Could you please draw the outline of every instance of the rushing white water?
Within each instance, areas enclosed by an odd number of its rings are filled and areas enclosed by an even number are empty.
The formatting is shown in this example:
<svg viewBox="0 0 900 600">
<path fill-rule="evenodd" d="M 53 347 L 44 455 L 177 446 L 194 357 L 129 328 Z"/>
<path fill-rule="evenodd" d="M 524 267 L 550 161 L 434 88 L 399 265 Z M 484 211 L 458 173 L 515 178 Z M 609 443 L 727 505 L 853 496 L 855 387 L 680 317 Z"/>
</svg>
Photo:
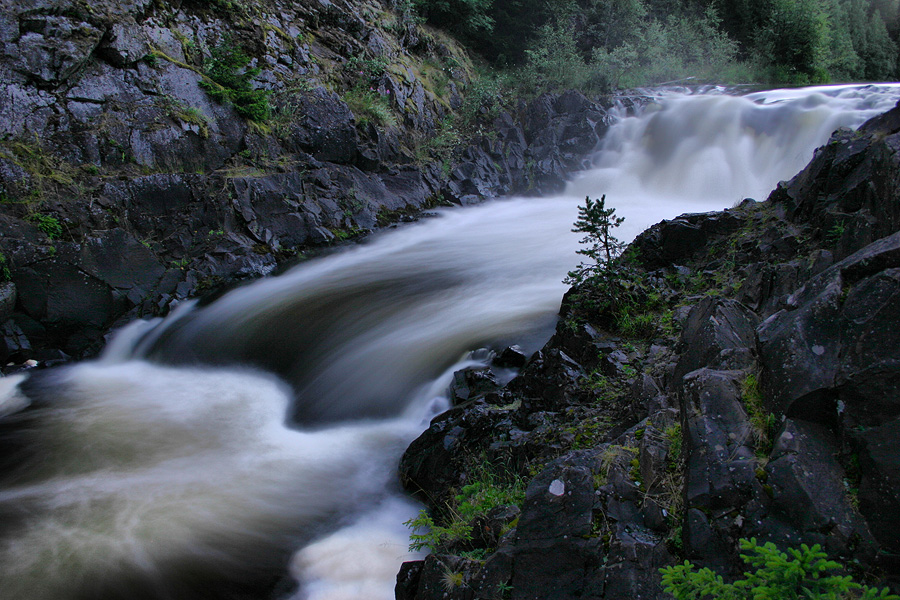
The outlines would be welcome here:
<svg viewBox="0 0 900 600">
<path fill-rule="evenodd" d="M 570 231 L 580 201 L 603 194 L 626 220 L 619 237 L 629 239 L 651 223 L 680 213 L 722 209 L 748 196 L 762 199 L 777 182 L 796 173 L 836 127 L 854 127 L 897 102 L 898 88 L 885 85 L 762 92 L 746 96 L 666 94 L 638 116 L 622 118 L 609 132 L 591 170 L 581 174 L 559 197 L 506 199 L 471 208 L 441 211 L 436 218 L 377 236 L 368 243 L 237 290 L 202 309 L 186 304 L 162 323 L 136 323 L 120 334 L 100 361 L 0 382 L 0 582 L 0 597 L 33 600 L 250 598 L 258 586 L 279 589 L 278 575 L 289 571 L 302 587 L 273 594 L 298 600 L 390 599 L 399 562 L 407 558 L 405 521 L 418 510 L 397 491 L 393 470 L 403 450 L 444 403 L 441 397 L 453 370 L 467 364 L 466 351 L 518 341 L 535 350 L 549 334 L 564 288 L 561 280 L 576 263 L 577 235 Z"/>
</svg>

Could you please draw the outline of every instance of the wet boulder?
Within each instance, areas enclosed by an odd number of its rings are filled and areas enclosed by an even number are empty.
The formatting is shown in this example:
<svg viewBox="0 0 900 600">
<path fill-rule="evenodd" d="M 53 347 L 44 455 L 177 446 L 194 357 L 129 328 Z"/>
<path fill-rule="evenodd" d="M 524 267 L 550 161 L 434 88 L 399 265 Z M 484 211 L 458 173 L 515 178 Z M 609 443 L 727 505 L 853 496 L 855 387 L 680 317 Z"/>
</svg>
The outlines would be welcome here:
<svg viewBox="0 0 900 600">
<path fill-rule="evenodd" d="M 512 598 L 517 599 L 559 599 L 577 597 L 583 593 L 587 580 L 586 575 L 599 566 L 599 557 L 595 547 L 599 540 L 590 538 L 594 501 L 594 488 L 591 470 L 583 466 L 559 464 L 545 470 L 529 484 L 518 527 L 513 557 Z"/>
<path fill-rule="evenodd" d="M 103 328 L 110 324 L 115 311 L 113 292 L 105 283 L 81 270 L 74 264 L 62 259 L 52 258 L 15 270 L 14 279 L 19 296 L 19 305 L 27 315 L 64 335 L 80 333 L 98 338 Z M 75 347 L 76 351 L 83 348 Z"/>
<path fill-rule="evenodd" d="M 449 396 L 453 405 L 458 405 L 500 388 L 500 384 L 495 375 L 489 367 L 471 367 L 455 372 L 449 390 Z"/>
<path fill-rule="evenodd" d="M 900 506 L 897 434 L 900 417 L 900 335 L 896 327 L 900 314 L 900 232 L 872 244 L 823 272 L 792 297 L 790 309 L 775 314 L 760 326 L 758 333 L 765 396 L 771 410 L 790 417 L 827 425 L 838 430 L 858 452 L 860 513 L 868 522 L 874 536 L 892 553 L 900 552 L 900 539 L 894 534 L 897 510 Z"/>
<path fill-rule="evenodd" d="M 828 269 L 791 297 L 789 310 L 784 310 L 767 319 L 758 329 L 760 356 L 764 368 L 763 379 L 771 409 L 779 414 L 797 415 L 812 420 L 820 421 L 834 418 L 838 399 L 843 402 L 849 415 L 863 424 L 879 424 L 900 414 L 900 405 L 895 400 L 900 380 L 900 340 L 895 326 L 900 316 L 900 234 L 894 234 L 867 247 Z"/>
<path fill-rule="evenodd" d="M 11 316 L 16 305 L 17 294 L 15 284 L 8 281 L 6 282 L 0 283 L 0 323 L 1 323 Z"/>
<path fill-rule="evenodd" d="M 397 584 L 395 588 L 395 599 L 400 600 L 475 600 L 471 583 L 472 574 L 480 570 L 477 561 L 453 555 L 440 555 L 430 554 L 425 560 L 404 563 L 397 577 Z"/>
<path fill-rule="evenodd" d="M 708 297 L 700 301 L 690 312 L 683 326 L 679 347 L 681 355 L 674 372 L 672 383 L 677 386 L 685 375 L 697 369 L 706 367 L 728 370 L 736 370 L 745 368 L 753 362 L 752 350 L 755 346 L 755 330 L 759 320 L 755 313 L 735 300 Z"/>
<path fill-rule="evenodd" d="M 900 554 L 900 530 L 897 526 L 897 517 L 900 512 L 900 436 L 900 419 L 894 419 L 884 424 L 869 428 L 858 434 L 861 449 L 859 456 L 861 477 L 859 491 L 859 502 L 860 510 L 865 517 L 875 538 L 892 554 Z"/>
<path fill-rule="evenodd" d="M 528 357 L 523 349 L 517 345 L 513 345 L 506 348 L 493 360 L 493 364 L 501 368 L 520 368 L 524 366 L 528 359 Z"/>
<path fill-rule="evenodd" d="M 434 418 L 428 429 L 412 442 L 401 459 L 399 467 L 400 480 L 405 489 L 437 506 L 444 506 L 439 499 L 448 495 L 449 491 L 458 486 L 465 474 L 461 471 L 469 455 L 476 455 L 489 447 L 499 432 L 511 429 L 509 411 L 496 409 L 482 401 L 453 408 Z"/>
<path fill-rule="evenodd" d="M 737 211 L 727 211 L 711 213 L 685 214 L 671 220 L 665 220 L 651 227 L 638 235 L 633 244 L 639 261 L 646 269 L 656 269 L 684 263 L 707 245 L 712 238 L 734 232 L 744 224 Z"/>
<path fill-rule="evenodd" d="M 84 271 L 118 292 L 127 296 L 132 305 L 137 305 L 156 288 L 165 271 L 158 259 L 149 249 L 123 230 L 118 228 L 100 232 L 94 236 L 86 239 L 79 257 L 79 263 Z"/>
<path fill-rule="evenodd" d="M 687 462 L 686 470 L 685 498 L 689 507 L 717 510 L 741 506 L 752 496 L 756 482 L 754 476 L 753 431 L 741 399 L 741 382 L 745 376 L 743 372 L 702 369 L 685 376 L 681 401 L 683 408 Z"/>
<path fill-rule="evenodd" d="M 846 472 L 837 459 L 840 454 L 840 445 L 832 432 L 822 425 L 798 420 L 788 419 L 776 441 L 771 460 L 766 466 L 766 484 L 771 492 L 770 518 L 781 521 L 794 531 L 778 541 L 785 545 L 795 545 L 801 540 L 806 544 L 820 543 L 833 554 L 848 560 L 856 551 L 858 558 L 866 557 L 871 560 L 875 543 L 866 523 L 854 508 L 845 482 Z M 786 532 L 785 527 L 771 527 L 772 532 Z"/>
<path fill-rule="evenodd" d="M 827 144 L 818 150 L 809 165 L 795 177 L 774 191 L 770 199 L 785 207 L 789 218 L 796 222 L 812 224 L 819 238 L 830 237 L 840 258 L 900 229 L 900 137 L 900 105 L 866 123 L 857 132 L 843 129 L 836 132 Z"/>
<path fill-rule="evenodd" d="M 131 17 L 119 22 L 113 23 L 105 34 L 97 50 L 98 55 L 115 66 L 121 68 L 133 64 L 147 55 L 149 47 L 146 37 L 140 26 Z"/>
</svg>

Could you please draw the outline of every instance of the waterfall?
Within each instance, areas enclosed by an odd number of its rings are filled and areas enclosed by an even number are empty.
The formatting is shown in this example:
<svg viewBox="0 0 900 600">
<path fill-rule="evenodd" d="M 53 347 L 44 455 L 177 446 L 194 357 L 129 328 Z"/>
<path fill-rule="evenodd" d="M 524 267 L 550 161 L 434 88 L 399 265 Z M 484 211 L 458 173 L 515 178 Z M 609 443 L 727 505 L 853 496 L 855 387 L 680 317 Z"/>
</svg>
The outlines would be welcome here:
<svg viewBox="0 0 900 600">
<path fill-rule="evenodd" d="M 626 220 L 618 236 L 627 240 L 652 223 L 684 213 L 723 209 L 749 196 L 762 200 L 778 181 L 797 173 L 836 127 L 854 127 L 896 104 L 900 88 L 890 85 L 805 88 L 747 94 L 662 92 L 636 116 L 619 115 L 591 164 L 556 198 L 506 198 L 475 207 L 444 209 L 419 223 L 375 235 L 366 243 L 228 293 L 208 306 L 183 305 L 165 320 L 134 323 L 118 333 L 100 360 L 0 380 L 0 597 L 28 600 L 136 599 L 159 600 L 249 598 L 258 587 L 274 589 L 276 597 L 300 600 L 389 599 L 398 565 L 409 558 L 404 522 L 419 510 L 397 488 L 394 469 L 404 449 L 446 404 L 444 393 L 454 369 L 477 363 L 470 351 L 516 343 L 536 351 L 552 332 L 567 273 L 577 262 L 578 236 L 570 231 L 583 197 L 602 195 Z M 293 591 L 286 572 L 299 583 Z"/>
</svg>

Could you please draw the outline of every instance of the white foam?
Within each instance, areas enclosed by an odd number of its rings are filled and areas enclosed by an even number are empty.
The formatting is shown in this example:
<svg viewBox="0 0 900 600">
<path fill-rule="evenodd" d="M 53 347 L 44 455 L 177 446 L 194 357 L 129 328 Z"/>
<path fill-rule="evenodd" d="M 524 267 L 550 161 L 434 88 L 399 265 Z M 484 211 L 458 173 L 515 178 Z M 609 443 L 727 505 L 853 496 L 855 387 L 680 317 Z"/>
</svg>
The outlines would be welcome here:
<svg viewBox="0 0 900 600">
<path fill-rule="evenodd" d="M 134 362 L 116 366 L 85 364 L 69 369 L 57 384 L 59 408 L 41 409 L 37 456 L 27 468 L 27 479 L 0 492 L 0 509 L 29 511 L 26 528 L 0 542 L 0 598 L 65 599 L 79 580 L 113 576 L 116 571 L 134 570 L 153 579 L 167 561 L 194 559 L 225 568 L 248 547 L 278 548 L 290 535 L 300 539 L 327 519 L 355 510 L 362 503 L 381 494 L 394 478 L 394 466 L 420 425 L 400 420 L 342 426 L 314 432 L 288 430 L 283 423 L 288 400 L 283 388 L 270 378 L 244 372 L 164 368 Z"/>
<path fill-rule="evenodd" d="M 356 522 L 306 547 L 296 554 L 292 562 L 292 573 L 305 585 L 295 600 L 367 600 L 392 598 L 396 575 L 403 562 L 423 558 L 423 553 L 408 552 L 409 530 L 401 524 L 417 515 L 419 507 L 400 498 L 393 498 L 359 517 Z"/>
<path fill-rule="evenodd" d="M 30 404 L 29 398 L 21 394 L 18 386 L 27 377 L 24 375 L 14 375 L 0 378 L 0 418 L 23 410 Z"/>
</svg>

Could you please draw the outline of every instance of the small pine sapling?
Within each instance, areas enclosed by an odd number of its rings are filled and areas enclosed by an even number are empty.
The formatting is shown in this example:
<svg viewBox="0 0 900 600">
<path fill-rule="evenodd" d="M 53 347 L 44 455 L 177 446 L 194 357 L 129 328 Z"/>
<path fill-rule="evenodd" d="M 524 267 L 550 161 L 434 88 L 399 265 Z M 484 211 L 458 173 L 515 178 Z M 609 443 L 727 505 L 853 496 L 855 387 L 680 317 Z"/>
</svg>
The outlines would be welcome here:
<svg viewBox="0 0 900 600">
<path fill-rule="evenodd" d="M 569 273 L 565 282 L 569 284 L 578 284 L 588 279 L 600 276 L 607 276 L 613 268 L 613 261 L 624 249 L 625 243 L 620 241 L 612 234 L 612 230 L 620 226 L 625 219 L 615 215 L 615 209 L 606 207 L 606 198 L 604 194 L 598 201 L 586 196 L 585 206 L 579 206 L 578 218 L 574 224 L 573 232 L 586 234 L 580 243 L 586 246 L 576 252 L 595 261 L 591 264 L 580 263 L 577 268 Z"/>
</svg>

